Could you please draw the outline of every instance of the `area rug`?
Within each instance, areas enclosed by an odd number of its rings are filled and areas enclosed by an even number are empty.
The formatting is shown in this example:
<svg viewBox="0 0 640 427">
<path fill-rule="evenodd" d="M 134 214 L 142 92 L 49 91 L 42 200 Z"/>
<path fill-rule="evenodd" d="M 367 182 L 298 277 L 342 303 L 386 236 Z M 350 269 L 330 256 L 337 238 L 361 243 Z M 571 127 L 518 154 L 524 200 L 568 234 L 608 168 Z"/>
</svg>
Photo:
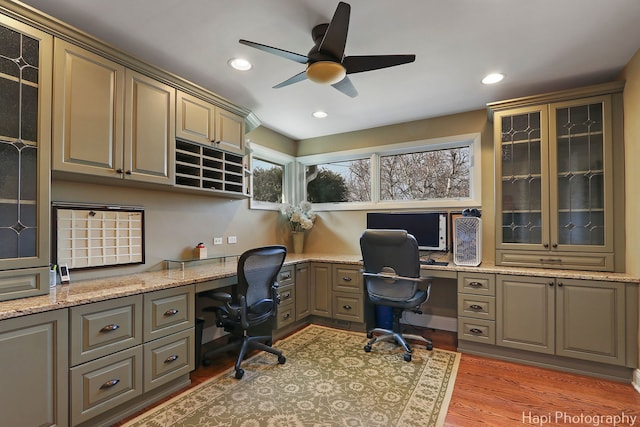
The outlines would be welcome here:
<svg viewBox="0 0 640 427">
<path fill-rule="evenodd" d="M 241 380 L 235 379 L 233 368 L 181 394 L 127 423 L 127 427 L 213 426 L 264 427 L 300 427 L 443 426 L 453 388 L 460 358 L 459 353 L 438 349 L 431 351 L 415 346 L 411 362 L 404 362 L 402 348 L 386 342 L 377 343 L 369 354 L 365 352 L 366 334 L 346 331 L 315 325 L 311 325 L 296 333 L 275 343 L 274 347 L 283 351 L 287 359 L 285 364 L 279 365 L 276 356 L 261 352 L 243 362 L 244 376 Z"/>
</svg>

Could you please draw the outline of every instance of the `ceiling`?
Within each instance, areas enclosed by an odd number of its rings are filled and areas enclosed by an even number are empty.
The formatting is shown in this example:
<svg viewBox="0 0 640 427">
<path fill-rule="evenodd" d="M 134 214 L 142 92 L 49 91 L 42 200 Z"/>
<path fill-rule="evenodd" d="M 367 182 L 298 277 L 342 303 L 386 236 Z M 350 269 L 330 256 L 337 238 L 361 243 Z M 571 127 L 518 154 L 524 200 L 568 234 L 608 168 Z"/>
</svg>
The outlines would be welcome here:
<svg viewBox="0 0 640 427">
<path fill-rule="evenodd" d="M 237 40 L 245 39 L 305 55 L 313 45 L 311 30 L 315 25 L 330 21 L 339 1 L 291 0 L 23 0 L 28 4 L 135 56 L 204 87 L 240 106 L 252 111 L 264 126 L 297 140 L 422 119 L 483 108 L 489 102 L 613 80 L 640 46 L 640 0 L 396 0 L 346 0 L 352 7 L 345 55 L 416 54 L 415 63 L 352 75 L 350 79 L 359 92 L 359 97 L 350 98 L 331 87 L 305 81 L 276 90 L 273 86 L 304 70 L 304 65 L 242 45 Z M 238 72 L 228 66 L 227 61 L 233 57 L 247 58 L 255 65 L 250 71 Z M 492 87 L 479 82 L 486 74 L 497 71 L 506 74 L 504 81 Z M 327 111 L 328 117 L 319 120 L 310 115 L 317 110 Z"/>
</svg>

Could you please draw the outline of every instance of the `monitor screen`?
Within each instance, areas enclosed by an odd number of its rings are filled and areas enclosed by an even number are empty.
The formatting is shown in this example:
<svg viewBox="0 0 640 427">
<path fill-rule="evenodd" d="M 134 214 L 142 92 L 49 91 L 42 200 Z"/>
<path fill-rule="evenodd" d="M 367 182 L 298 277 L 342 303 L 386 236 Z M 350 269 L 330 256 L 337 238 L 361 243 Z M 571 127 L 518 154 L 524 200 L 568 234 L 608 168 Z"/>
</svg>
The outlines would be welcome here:
<svg viewBox="0 0 640 427">
<path fill-rule="evenodd" d="M 413 235 L 416 239 L 420 250 L 442 251 L 447 250 L 447 213 L 430 212 L 392 213 L 374 212 L 369 212 L 367 215 L 367 229 L 402 229 Z"/>
</svg>

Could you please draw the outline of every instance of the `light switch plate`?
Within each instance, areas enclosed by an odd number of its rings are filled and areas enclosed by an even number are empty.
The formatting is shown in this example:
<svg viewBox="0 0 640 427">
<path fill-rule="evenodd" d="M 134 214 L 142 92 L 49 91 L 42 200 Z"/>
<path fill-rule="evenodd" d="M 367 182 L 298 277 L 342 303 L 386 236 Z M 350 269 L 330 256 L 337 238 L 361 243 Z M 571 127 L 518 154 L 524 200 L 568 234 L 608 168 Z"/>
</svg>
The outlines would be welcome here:
<svg viewBox="0 0 640 427">
<path fill-rule="evenodd" d="M 223 243 L 223 238 L 221 237 L 214 237 L 213 241 L 214 245 L 222 245 Z"/>
<path fill-rule="evenodd" d="M 228 236 L 227 240 L 228 244 L 233 244 L 237 243 L 237 239 L 236 236 Z"/>
</svg>

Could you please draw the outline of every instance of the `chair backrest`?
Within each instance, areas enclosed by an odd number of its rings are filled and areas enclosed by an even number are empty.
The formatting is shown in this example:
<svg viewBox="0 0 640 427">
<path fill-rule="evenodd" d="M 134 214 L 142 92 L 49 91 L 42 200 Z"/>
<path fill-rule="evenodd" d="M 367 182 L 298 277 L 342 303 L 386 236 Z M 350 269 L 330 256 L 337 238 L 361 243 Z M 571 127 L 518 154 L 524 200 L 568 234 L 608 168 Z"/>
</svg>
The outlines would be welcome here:
<svg viewBox="0 0 640 427">
<path fill-rule="evenodd" d="M 277 276 L 283 264 L 287 252 L 286 247 L 278 245 L 255 248 L 248 250 L 242 254 L 239 260 L 237 270 L 238 283 L 237 288 L 237 294 L 245 296 L 247 306 L 249 307 L 260 301 L 267 299 L 272 299 L 272 286 L 277 280 Z M 276 304 L 273 304 L 273 310 L 275 311 Z"/>
<path fill-rule="evenodd" d="M 418 244 L 413 235 L 409 234 L 404 230 L 366 229 L 360 239 L 360 244 L 364 267 L 364 272 L 375 274 L 385 272 L 401 276 L 415 278 L 420 277 L 420 265 Z M 404 301 L 414 296 L 417 291 L 418 285 L 416 281 L 399 280 L 392 281 L 388 279 L 379 278 L 365 275 L 364 279 L 370 296 L 394 301 Z"/>
</svg>

